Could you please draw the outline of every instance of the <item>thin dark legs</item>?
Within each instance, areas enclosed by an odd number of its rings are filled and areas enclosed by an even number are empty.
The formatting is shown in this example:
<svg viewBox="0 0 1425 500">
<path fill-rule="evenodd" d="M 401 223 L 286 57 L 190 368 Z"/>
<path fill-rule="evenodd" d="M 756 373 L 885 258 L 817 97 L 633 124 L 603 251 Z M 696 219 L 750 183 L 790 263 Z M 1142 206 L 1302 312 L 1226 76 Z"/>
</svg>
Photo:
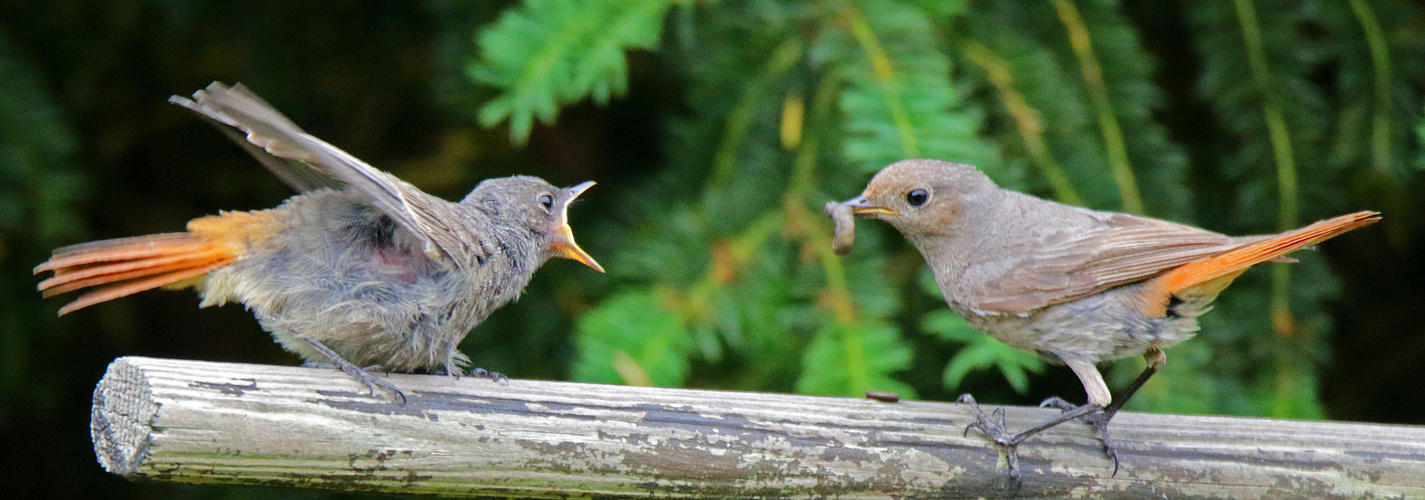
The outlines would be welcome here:
<svg viewBox="0 0 1425 500">
<path fill-rule="evenodd" d="M 1165 354 L 1159 349 L 1151 348 L 1143 354 L 1148 367 L 1116 399 L 1106 406 L 1099 406 L 1091 403 L 1075 406 L 1058 397 L 1052 397 L 1041 403 L 1041 407 L 1051 406 L 1064 410 L 1061 414 L 1017 433 L 1010 433 L 1005 429 L 1003 409 L 997 409 L 993 415 L 986 415 L 970 394 L 961 395 L 956 401 L 970 405 L 977 419 L 965 428 L 966 435 L 971 428 L 978 430 L 999 445 L 1007 460 L 1012 478 L 1018 482 L 1020 476 L 1017 446 L 1030 437 L 1065 422 L 1083 417 L 1096 430 L 1104 448 L 1105 454 L 1114 461 L 1114 476 L 1119 470 L 1119 455 L 1111 442 L 1107 426 L 1110 420 L 1153 375 L 1157 373 L 1166 359 Z"/>
</svg>

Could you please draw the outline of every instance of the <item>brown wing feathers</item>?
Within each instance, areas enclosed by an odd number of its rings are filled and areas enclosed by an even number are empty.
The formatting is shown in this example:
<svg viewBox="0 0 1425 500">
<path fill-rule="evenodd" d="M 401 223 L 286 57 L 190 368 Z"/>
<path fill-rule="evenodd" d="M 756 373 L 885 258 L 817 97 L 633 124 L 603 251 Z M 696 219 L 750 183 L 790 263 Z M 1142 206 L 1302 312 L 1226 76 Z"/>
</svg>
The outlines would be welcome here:
<svg viewBox="0 0 1425 500">
<path fill-rule="evenodd" d="M 1101 232 L 1088 233 L 1035 250 L 1030 257 L 1016 261 L 1005 275 L 960 295 L 966 304 L 977 310 L 1019 313 L 1054 304 L 1075 300 L 1113 287 L 1154 278 L 1156 286 L 1163 286 L 1162 294 L 1151 294 L 1153 303 L 1145 312 L 1161 310 L 1168 302 L 1170 293 L 1242 270 L 1265 261 L 1290 261 L 1284 254 L 1315 244 L 1343 232 L 1375 222 L 1380 216 L 1374 212 L 1360 212 L 1323 221 L 1279 235 L 1235 238 L 1161 221 L 1126 216 L 1116 219 Z"/>
<path fill-rule="evenodd" d="M 1156 288 L 1157 293 L 1151 294 L 1157 302 L 1150 313 L 1163 314 L 1171 295 L 1215 279 L 1239 273 L 1250 266 L 1275 259 L 1285 254 L 1316 244 L 1345 232 L 1380 221 L 1379 212 L 1363 211 L 1321 221 L 1191 263 L 1177 267 L 1149 281 L 1148 285 Z"/>
</svg>

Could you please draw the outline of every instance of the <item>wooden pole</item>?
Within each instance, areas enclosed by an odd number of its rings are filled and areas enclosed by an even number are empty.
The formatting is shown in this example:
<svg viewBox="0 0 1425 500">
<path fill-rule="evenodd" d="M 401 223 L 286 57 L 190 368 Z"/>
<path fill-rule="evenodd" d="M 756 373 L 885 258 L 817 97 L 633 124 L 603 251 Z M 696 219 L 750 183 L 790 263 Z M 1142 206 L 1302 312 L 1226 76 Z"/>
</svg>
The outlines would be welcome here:
<svg viewBox="0 0 1425 500">
<path fill-rule="evenodd" d="M 1130 413 L 1120 413 L 1111 426 L 1124 465 L 1116 477 L 1087 426 L 1065 424 L 1021 445 L 1023 480 L 1017 492 L 998 449 L 977 433 L 961 435 L 972 416 L 962 405 L 735 392 L 634 387 L 522 380 L 453 379 L 441 376 L 389 375 L 410 397 L 405 406 L 368 394 L 361 385 L 335 370 L 126 357 L 115 360 L 95 390 L 91 429 L 99 462 L 110 472 L 137 480 L 495 497 L 729 497 L 774 496 L 866 498 L 901 496 L 1037 496 L 1086 495 L 1113 498 L 1179 497 L 1425 497 L 1425 427 Z M 1008 427 L 1022 428 L 1052 415 L 1052 409 L 1009 407 Z"/>
</svg>

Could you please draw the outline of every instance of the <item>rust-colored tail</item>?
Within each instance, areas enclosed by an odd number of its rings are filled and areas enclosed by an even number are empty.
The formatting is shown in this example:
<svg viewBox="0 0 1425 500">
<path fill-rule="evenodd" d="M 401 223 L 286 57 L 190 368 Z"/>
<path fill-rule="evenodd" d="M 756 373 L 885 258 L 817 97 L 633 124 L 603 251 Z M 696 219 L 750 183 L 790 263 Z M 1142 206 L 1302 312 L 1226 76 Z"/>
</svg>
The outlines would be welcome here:
<svg viewBox="0 0 1425 500">
<path fill-rule="evenodd" d="M 1161 308 L 1165 308 L 1171 294 L 1220 278 L 1237 275 L 1249 267 L 1316 244 L 1348 231 L 1378 222 L 1381 214 L 1371 211 L 1362 211 L 1321 221 L 1228 251 L 1212 257 L 1180 266 L 1150 280 L 1148 284 L 1161 296 Z"/>
<path fill-rule="evenodd" d="M 34 268 L 34 274 L 52 270 L 55 274 L 37 285 L 44 298 L 81 289 L 90 289 L 58 311 L 61 316 L 79 309 L 139 292 L 170 285 L 189 285 L 195 279 L 235 261 L 245 249 L 255 227 L 267 226 L 249 224 L 256 219 L 269 219 L 264 212 L 227 212 L 220 215 L 196 219 L 188 224 L 189 232 L 160 234 L 98 241 L 55 249 L 50 259 Z"/>
</svg>

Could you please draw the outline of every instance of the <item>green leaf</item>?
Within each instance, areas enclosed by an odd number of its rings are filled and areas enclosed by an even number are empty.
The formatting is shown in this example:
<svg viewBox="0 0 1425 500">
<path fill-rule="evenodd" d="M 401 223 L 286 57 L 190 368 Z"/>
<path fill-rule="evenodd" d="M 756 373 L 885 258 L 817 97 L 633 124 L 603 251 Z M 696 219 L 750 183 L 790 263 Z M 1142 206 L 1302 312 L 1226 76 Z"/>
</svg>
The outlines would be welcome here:
<svg viewBox="0 0 1425 500">
<path fill-rule="evenodd" d="M 576 335 L 580 355 L 574 364 L 574 378 L 579 381 L 601 383 L 617 383 L 674 387 L 682 385 L 689 372 L 689 354 L 694 341 L 677 312 L 668 309 L 651 290 L 629 292 L 609 299 L 579 318 Z"/>
<path fill-rule="evenodd" d="M 1162 91 L 1153 81 L 1155 66 L 1136 31 L 1113 2 L 1075 2 L 1079 16 L 1061 16 L 1049 2 L 990 1 L 976 9 L 982 14 L 963 24 L 969 40 L 961 42 L 960 49 L 994 89 L 993 102 L 984 105 L 998 115 L 1000 125 L 991 129 L 1007 145 L 1024 147 L 1023 155 L 1049 182 L 1058 201 L 1101 209 L 1122 209 L 1125 200 L 1111 164 L 1123 171 L 1131 162 L 1134 191 L 1140 191 L 1150 214 L 1185 219 L 1191 192 L 1183 182 L 1187 158 L 1181 147 L 1171 142 L 1163 125 L 1153 118 L 1166 104 Z M 1090 52 L 1075 52 L 1065 25 L 1070 21 L 1088 37 Z M 1100 76 L 1091 83 L 1084 75 L 1087 64 Z M 1112 155 L 1107 145 L 1111 140 L 1115 144 Z M 1042 190 L 1042 181 L 1032 187 Z"/>
<path fill-rule="evenodd" d="M 627 91 L 626 49 L 654 49 L 660 41 L 663 15 L 671 3 L 667 0 L 592 0 L 573 2 L 561 0 L 526 0 L 520 8 L 507 11 L 497 23 L 481 31 L 478 38 L 481 59 L 470 67 L 469 76 L 476 81 L 502 89 L 502 93 L 479 110 L 481 124 L 492 126 L 508 118 L 513 141 L 521 143 L 527 140 L 535 119 L 552 124 L 560 107 L 591 97 L 600 104 Z"/>
<path fill-rule="evenodd" d="M 911 351 L 902 338 L 898 329 L 886 324 L 860 322 L 851 324 L 831 323 L 823 327 L 807 350 L 803 362 L 802 373 L 796 384 L 797 391 L 805 394 L 858 397 L 871 390 L 893 392 L 907 399 L 916 397 L 914 390 L 906 384 L 893 379 L 892 373 L 908 368 L 911 360 Z"/>
<path fill-rule="evenodd" d="M 870 0 L 847 5 L 843 13 L 849 29 L 832 31 L 821 40 L 816 50 L 833 64 L 833 72 L 849 81 L 839 96 L 846 136 L 842 143 L 844 157 L 865 171 L 873 172 L 895 161 L 907 158 L 934 158 L 976 165 L 997 179 L 1005 177 L 997 168 L 994 152 L 977 136 L 982 124 L 982 114 L 962 101 L 963 90 L 952 83 L 949 59 L 939 46 L 934 25 L 921 10 L 896 2 Z"/>
<path fill-rule="evenodd" d="M 953 388 L 958 387 L 970 372 L 993 368 L 999 370 L 1013 389 L 1022 395 L 1027 392 L 1029 383 L 1027 373 L 1040 373 L 1044 368 L 1044 362 L 1033 354 L 1006 345 L 978 331 L 957 314 L 947 309 L 934 311 L 926 316 L 922 323 L 922 328 L 947 340 L 966 344 L 951 359 L 947 365 L 942 378 L 946 387 Z"/>
</svg>

